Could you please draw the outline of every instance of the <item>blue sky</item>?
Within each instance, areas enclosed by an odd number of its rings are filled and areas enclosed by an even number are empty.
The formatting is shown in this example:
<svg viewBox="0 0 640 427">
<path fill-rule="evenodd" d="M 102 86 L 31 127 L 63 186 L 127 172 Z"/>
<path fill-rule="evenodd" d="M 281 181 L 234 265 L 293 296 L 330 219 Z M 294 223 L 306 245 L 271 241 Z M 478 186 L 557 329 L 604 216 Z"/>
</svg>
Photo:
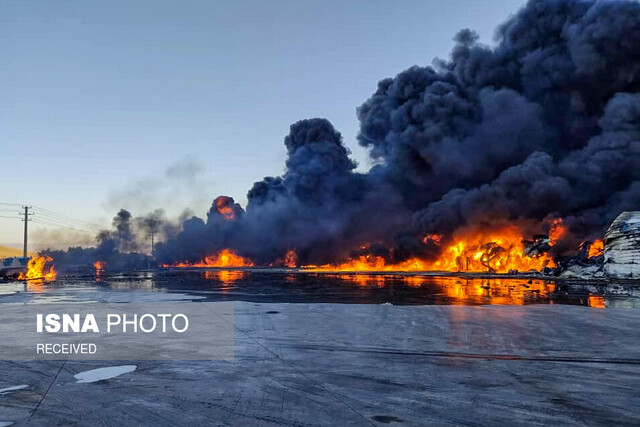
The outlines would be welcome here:
<svg viewBox="0 0 640 427">
<path fill-rule="evenodd" d="M 171 214 L 190 208 L 202 216 L 215 196 L 226 193 L 242 203 L 251 184 L 264 176 L 281 174 L 285 157 L 283 141 L 290 124 L 302 118 L 325 117 L 334 123 L 363 170 L 368 168 L 366 152 L 355 143 L 358 126 L 354 110 L 374 92 L 378 81 L 415 64 L 428 65 L 434 57 L 447 57 L 454 35 L 460 28 L 475 28 L 484 43 L 491 43 L 494 28 L 525 3 L 518 0 L 288 1 L 40 0 L 0 1 L 0 137 L 2 152 L 0 203 L 26 203 L 94 223 L 107 224 L 120 206 L 139 214 L 162 206 Z M 20 219 L 0 218 L 0 243 L 21 242 Z M 50 227 L 34 220 L 33 229 Z"/>
</svg>

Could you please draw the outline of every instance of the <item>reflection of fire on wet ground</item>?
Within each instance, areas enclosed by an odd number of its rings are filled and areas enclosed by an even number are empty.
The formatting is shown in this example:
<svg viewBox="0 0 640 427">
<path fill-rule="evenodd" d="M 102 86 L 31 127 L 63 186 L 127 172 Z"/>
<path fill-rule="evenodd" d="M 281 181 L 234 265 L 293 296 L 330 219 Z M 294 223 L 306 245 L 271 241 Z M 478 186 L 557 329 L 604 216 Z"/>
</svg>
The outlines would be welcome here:
<svg viewBox="0 0 640 427">
<path fill-rule="evenodd" d="M 521 305 L 533 303 L 553 303 L 558 290 L 556 284 L 547 280 L 532 280 L 507 278 L 501 279 L 445 277 L 433 276 L 375 275 L 347 274 L 338 274 L 337 276 L 342 280 L 366 287 L 384 287 L 393 283 L 401 283 L 414 288 L 426 287 L 435 295 L 435 303 L 455 305 L 473 305 L 477 304 L 500 305 Z M 605 296 L 589 293 L 574 299 L 577 304 L 596 308 L 606 308 Z"/>
<path fill-rule="evenodd" d="M 423 288 L 429 291 L 437 302 L 455 305 L 486 304 L 521 305 L 534 302 L 547 302 L 556 288 L 556 284 L 543 280 L 498 279 L 446 277 L 433 276 L 429 277 L 392 275 L 374 275 L 340 274 L 340 279 L 353 282 L 361 286 L 372 286 L 383 287 L 395 282 L 414 288 Z"/>
<path fill-rule="evenodd" d="M 225 292 L 233 288 L 234 283 L 239 280 L 244 278 L 247 272 L 238 270 L 217 270 L 215 271 L 205 271 L 204 274 L 205 279 L 220 282 L 220 291 Z"/>
<path fill-rule="evenodd" d="M 241 293 L 258 293 L 279 294 L 284 298 L 293 291 L 317 299 L 328 293 L 332 298 L 344 296 L 348 300 L 353 296 L 353 302 L 378 303 L 387 298 L 391 302 L 401 304 L 486 305 L 502 305 L 549 304 L 575 304 L 598 308 L 606 308 L 605 298 L 592 289 L 580 289 L 576 294 L 550 280 L 523 278 L 493 278 L 391 274 L 335 273 L 284 273 L 262 272 L 254 270 L 209 270 L 196 273 L 207 280 L 209 290 L 217 289 L 226 294 Z"/>
<path fill-rule="evenodd" d="M 245 277 L 246 273 L 247 272 L 241 271 L 218 270 L 220 271 L 205 271 L 205 278 L 212 280 L 218 280 L 226 284 L 232 284 L 236 281 Z"/>
</svg>

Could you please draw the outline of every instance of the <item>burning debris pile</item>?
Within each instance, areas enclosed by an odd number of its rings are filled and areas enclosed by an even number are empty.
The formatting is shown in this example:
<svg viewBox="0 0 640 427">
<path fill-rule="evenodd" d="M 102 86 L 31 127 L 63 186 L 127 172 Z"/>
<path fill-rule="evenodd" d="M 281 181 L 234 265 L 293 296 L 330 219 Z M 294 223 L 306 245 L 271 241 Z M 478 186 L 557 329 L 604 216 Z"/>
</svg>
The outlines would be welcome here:
<svg viewBox="0 0 640 427">
<path fill-rule="evenodd" d="M 312 265 L 307 267 L 317 271 L 451 271 L 474 272 L 505 273 L 517 271 L 537 271 L 557 266 L 552 258 L 548 255 L 546 250 L 542 251 L 535 249 L 534 244 L 539 246 L 541 242 L 528 242 L 522 240 L 520 229 L 515 226 L 508 226 L 488 232 L 469 230 L 460 230 L 452 242 L 440 252 L 439 256 L 432 259 L 411 258 L 397 263 L 389 262 L 382 256 L 370 256 L 367 248 L 363 248 L 363 254 L 342 264 L 330 264 L 317 267 Z M 432 235 L 424 238 L 425 244 L 440 245 L 442 235 Z M 538 238 L 545 241 L 544 245 L 549 249 L 550 241 L 546 236 Z"/>
<path fill-rule="evenodd" d="M 455 36 L 455 45 L 448 60 L 436 60 L 433 66 L 414 66 L 378 83 L 376 91 L 356 111 L 360 123 L 359 144 L 369 149 L 374 166 L 366 173 L 359 173 L 339 133 L 327 119 L 306 119 L 293 124 L 284 140 L 287 156 L 283 176 L 262 178 L 248 191 L 246 211 L 229 196 L 216 197 L 205 219 L 190 217 L 177 227 L 161 219 L 146 226 L 163 237 L 154 254 L 160 264 L 172 266 L 306 266 L 319 270 L 435 270 L 506 273 L 567 266 L 567 259 L 579 258 L 584 263 L 602 263 L 602 239 L 605 229 L 620 212 L 640 207 L 640 3 L 633 1 L 533 0 L 496 30 L 496 47 L 480 45 L 476 33 L 464 29 Z M 114 230 L 102 235 L 94 259 L 107 259 L 117 252 L 137 251 L 141 247 L 130 224 L 145 224 L 123 212 L 114 221 Z"/>
</svg>

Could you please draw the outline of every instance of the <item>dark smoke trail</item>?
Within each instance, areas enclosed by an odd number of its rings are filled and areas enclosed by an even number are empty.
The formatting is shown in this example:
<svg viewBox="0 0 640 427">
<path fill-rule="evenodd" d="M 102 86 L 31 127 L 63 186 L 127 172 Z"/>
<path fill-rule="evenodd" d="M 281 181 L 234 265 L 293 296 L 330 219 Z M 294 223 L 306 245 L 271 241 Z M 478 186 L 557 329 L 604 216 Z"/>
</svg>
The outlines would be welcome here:
<svg viewBox="0 0 640 427">
<path fill-rule="evenodd" d="M 436 233 L 447 236 L 468 225 L 490 226 L 507 222 L 539 225 L 530 232 L 545 232 L 545 221 L 562 217 L 570 230 L 556 248 L 573 248 L 577 241 L 601 236 L 607 224 L 623 209 L 637 209 L 640 204 L 640 3 L 630 1 L 533 0 L 497 29 L 495 48 L 479 45 L 476 34 L 466 29 L 457 34 L 450 58 L 431 67 L 415 66 L 380 82 L 375 93 L 356 110 L 360 124 L 359 143 L 368 149 L 377 165 L 365 174 L 358 174 L 339 133 L 324 119 L 303 120 L 292 125 L 285 142 L 287 153 L 286 170 L 282 176 L 265 178 L 250 189 L 246 213 L 231 198 L 217 199 L 205 221 L 194 217 L 185 222 L 183 232 L 158 247 L 158 257 L 164 262 L 194 260 L 228 246 L 265 264 L 283 256 L 288 249 L 296 249 L 302 262 L 332 262 L 364 243 L 381 243 L 373 248 L 376 253 L 397 258 L 435 255 L 438 249 L 423 241 L 423 236 Z"/>
</svg>

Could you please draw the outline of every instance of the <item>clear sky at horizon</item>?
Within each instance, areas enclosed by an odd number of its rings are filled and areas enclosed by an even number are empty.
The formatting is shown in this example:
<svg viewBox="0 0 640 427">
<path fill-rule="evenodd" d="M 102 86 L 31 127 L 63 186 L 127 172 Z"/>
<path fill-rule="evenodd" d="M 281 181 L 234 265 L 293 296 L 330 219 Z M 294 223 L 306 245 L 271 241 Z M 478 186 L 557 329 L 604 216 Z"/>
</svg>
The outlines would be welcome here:
<svg viewBox="0 0 640 427">
<path fill-rule="evenodd" d="M 494 0 L 312 1 L 276 0 L 272 1 L 136 0 L 89 1 L 9 0 L 0 2 L 0 47 L 3 59 L 0 69 L 0 139 L 3 148 L 0 203 L 25 203 L 106 226 L 120 206 L 140 215 L 160 207 L 175 215 L 187 207 L 202 217 L 216 195 L 228 194 L 244 205 L 247 191 L 255 180 L 283 173 L 285 154 L 283 139 L 292 123 L 303 118 L 326 117 L 336 126 L 363 171 L 368 168 L 366 152 L 356 144 L 358 124 L 354 110 L 375 91 L 377 82 L 415 64 L 428 66 L 434 57 L 447 57 L 455 33 L 464 27 L 476 30 L 484 43 L 491 43 L 495 27 L 524 4 L 524 0 Z M 0 244 L 21 242 L 23 224 L 16 218 L 0 218 Z M 37 228 L 52 228 L 39 222 L 35 207 L 35 239 L 44 239 Z"/>
</svg>

